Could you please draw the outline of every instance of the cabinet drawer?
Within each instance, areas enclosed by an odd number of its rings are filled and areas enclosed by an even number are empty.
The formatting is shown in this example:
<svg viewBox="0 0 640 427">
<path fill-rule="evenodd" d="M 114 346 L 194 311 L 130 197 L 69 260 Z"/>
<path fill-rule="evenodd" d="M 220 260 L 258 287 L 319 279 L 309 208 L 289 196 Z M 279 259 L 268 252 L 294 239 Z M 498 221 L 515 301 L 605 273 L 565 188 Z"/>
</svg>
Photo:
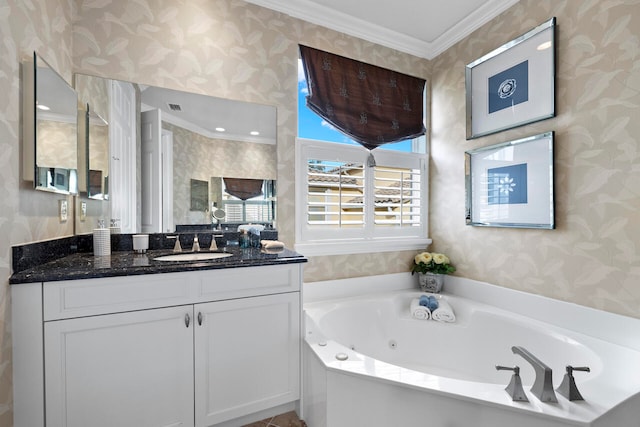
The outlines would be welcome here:
<svg viewBox="0 0 640 427">
<path fill-rule="evenodd" d="M 103 278 L 53 282 L 45 283 L 43 287 L 44 315 L 44 321 L 136 310 L 193 303 L 195 285 L 188 280 L 185 273 L 169 273 L 122 277 Z"/>
<path fill-rule="evenodd" d="M 238 268 L 215 270 L 215 274 L 208 274 L 202 272 L 197 293 L 200 301 L 209 301 L 290 292 L 300 291 L 300 267 L 296 265 L 273 266 Z"/>
<path fill-rule="evenodd" d="M 186 272 L 75 280 L 44 283 L 43 290 L 44 321 L 46 321 L 179 305 L 290 292 L 300 291 L 301 267 L 295 263 L 285 265 L 233 268 L 214 270 L 203 270 Z"/>
</svg>

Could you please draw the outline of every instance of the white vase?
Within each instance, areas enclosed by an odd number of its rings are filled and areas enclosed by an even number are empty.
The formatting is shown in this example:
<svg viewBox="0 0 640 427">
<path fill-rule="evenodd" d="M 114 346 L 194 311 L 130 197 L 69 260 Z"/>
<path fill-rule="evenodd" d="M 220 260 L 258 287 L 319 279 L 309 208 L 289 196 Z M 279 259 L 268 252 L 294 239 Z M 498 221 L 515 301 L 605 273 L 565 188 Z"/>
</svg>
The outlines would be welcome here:
<svg viewBox="0 0 640 427">
<path fill-rule="evenodd" d="M 442 290 L 445 274 L 439 274 L 431 273 L 418 273 L 418 277 L 421 290 L 424 292 L 438 293 Z"/>
</svg>

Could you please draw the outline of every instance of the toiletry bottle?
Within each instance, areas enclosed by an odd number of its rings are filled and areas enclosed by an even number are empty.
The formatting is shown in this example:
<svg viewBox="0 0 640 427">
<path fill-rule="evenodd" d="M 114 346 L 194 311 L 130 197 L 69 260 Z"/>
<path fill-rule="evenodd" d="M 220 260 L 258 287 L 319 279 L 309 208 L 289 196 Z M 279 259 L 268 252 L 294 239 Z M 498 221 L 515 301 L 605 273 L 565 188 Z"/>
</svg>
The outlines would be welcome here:
<svg viewBox="0 0 640 427">
<path fill-rule="evenodd" d="M 240 248 L 248 248 L 249 246 L 249 237 L 246 229 L 243 229 L 240 234 L 239 239 L 239 244 Z"/>
</svg>

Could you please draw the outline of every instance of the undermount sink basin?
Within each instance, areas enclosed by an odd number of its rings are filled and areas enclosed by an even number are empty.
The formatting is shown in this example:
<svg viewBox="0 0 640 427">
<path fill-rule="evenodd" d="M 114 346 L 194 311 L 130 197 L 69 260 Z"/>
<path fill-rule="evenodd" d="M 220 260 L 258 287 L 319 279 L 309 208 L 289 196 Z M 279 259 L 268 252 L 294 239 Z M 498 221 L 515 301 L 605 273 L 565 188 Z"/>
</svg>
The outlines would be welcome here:
<svg viewBox="0 0 640 427">
<path fill-rule="evenodd" d="M 229 257 L 233 255 L 229 253 L 207 252 L 196 252 L 192 253 L 182 253 L 160 256 L 153 259 L 159 261 L 196 261 L 211 260 Z"/>
</svg>

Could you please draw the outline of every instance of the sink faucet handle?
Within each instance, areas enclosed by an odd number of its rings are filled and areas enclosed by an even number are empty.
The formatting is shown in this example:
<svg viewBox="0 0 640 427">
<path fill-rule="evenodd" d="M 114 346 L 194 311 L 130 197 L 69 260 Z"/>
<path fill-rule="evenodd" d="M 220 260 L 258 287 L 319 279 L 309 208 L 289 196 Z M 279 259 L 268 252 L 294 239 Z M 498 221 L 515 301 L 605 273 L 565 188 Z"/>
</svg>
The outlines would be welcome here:
<svg viewBox="0 0 640 427">
<path fill-rule="evenodd" d="M 511 378 L 510 382 L 505 389 L 513 401 L 529 402 L 529 401 L 524 391 L 522 384 L 521 378 L 519 374 L 520 370 L 519 366 L 510 367 L 506 366 L 496 365 L 495 367 L 497 371 L 504 370 L 508 370 L 514 372 Z"/>
<path fill-rule="evenodd" d="M 585 366 L 581 367 L 574 367 L 570 365 L 566 365 L 566 373 L 560 385 L 556 390 L 559 394 L 568 399 L 569 401 L 584 400 L 583 396 L 581 394 L 577 388 L 573 374 L 574 371 L 590 372 L 590 368 Z"/>
</svg>

